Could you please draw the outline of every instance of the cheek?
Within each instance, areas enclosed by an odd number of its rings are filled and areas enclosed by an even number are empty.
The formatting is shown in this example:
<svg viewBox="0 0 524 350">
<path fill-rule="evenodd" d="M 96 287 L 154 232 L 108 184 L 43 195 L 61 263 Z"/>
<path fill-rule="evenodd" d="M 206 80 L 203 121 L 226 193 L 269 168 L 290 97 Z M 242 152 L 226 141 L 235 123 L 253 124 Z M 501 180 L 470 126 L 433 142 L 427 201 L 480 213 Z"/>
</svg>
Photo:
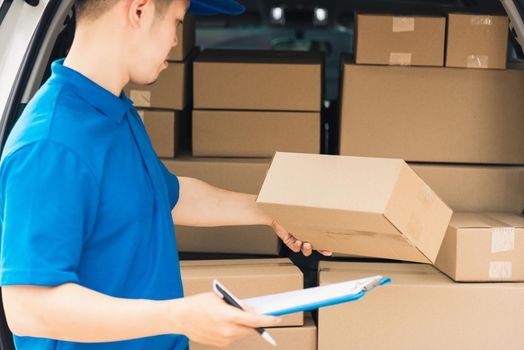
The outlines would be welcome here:
<svg viewBox="0 0 524 350">
<path fill-rule="evenodd" d="M 164 57 L 162 58 L 166 59 L 165 58 L 169 53 L 173 47 L 173 46 L 176 42 L 176 35 L 177 34 L 172 31 L 166 31 L 162 37 L 162 40 L 160 44 L 159 42 L 159 49 L 160 47 Z"/>
<path fill-rule="evenodd" d="M 166 32 L 165 41 L 166 39 L 166 44 L 171 47 L 177 42 L 176 30 L 176 26 L 173 26 L 171 29 Z"/>
</svg>

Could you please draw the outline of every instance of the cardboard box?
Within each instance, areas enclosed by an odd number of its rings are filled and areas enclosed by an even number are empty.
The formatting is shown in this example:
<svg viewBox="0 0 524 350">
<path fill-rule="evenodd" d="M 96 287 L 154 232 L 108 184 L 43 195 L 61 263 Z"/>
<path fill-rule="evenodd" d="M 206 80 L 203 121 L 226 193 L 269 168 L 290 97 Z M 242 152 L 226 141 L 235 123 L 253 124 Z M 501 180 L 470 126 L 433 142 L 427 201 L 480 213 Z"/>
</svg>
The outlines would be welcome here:
<svg viewBox="0 0 524 350">
<path fill-rule="evenodd" d="M 524 213 L 524 167 L 502 166 L 447 165 L 429 164 L 411 164 L 412 169 L 455 211 L 472 212 L 508 212 L 519 214 Z"/>
<path fill-rule="evenodd" d="M 195 46 L 195 16 L 190 14 L 185 14 L 184 21 L 177 26 L 177 36 L 178 42 L 176 47 L 172 49 L 168 56 L 168 61 L 177 61 L 179 62 L 184 61 L 191 51 Z"/>
<path fill-rule="evenodd" d="M 392 278 L 393 284 L 377 289 L 359 301 L 320 309 L 318 326 L 319 350 L 385 349 L 398 350 L 461 350 L 465 349 L 488 350 L 498 349 L 515 350 L 524 348 L 520 310 L 524 310 L 524 283 L 506 283 L 502 284 L 486 283 L 475 284 L 455 283 L 431 266 L 416 264 L 385 264 L 320 262 L 320 281 L 321 285 L 380 274 Z"/>
<path fill-rule="evenodd" d="M 193 115 L 192 131 L 193 148 L 192 146 L 193 156 L 257 157 L 272 157 L 276 151 L 312 153 L 320 153 L 321 120 L 319 112 L 277 112 L 255 111 L 234 111 L 194 110 Z"/>
<path fill-rule="evenodd" d="M 185 62 L 170 62 L 167 68 L 161 72 L 157 80 L 153 83 L 149 85 L 141 85 L 133 83 L 128 84 L 124 90 L 137 108 L 153 108 L 175 110 L 184 110 L 191 100 L 191 84 L 192 60 L 198 51 L 195 47 Z"/>
<path fill-rule="evenodd" d="M 340 153 L 345 155 L 399 158 L 409 161 L 430 162 L 492 164 L 524 164 L 524 139 L 521 134 L 524 127 L 524 70 L 477 70 L 427 67 L 396 67 L 362 66 L 351 64 L 349 59 L 345 57 L 341 104 Z M 378 97 L 381 103 L 375 103 Z"/>
<path fill-rule="evenodd" d="M 403 160 L 285 153 L 279 153 L 275 155 L 257 200 L 259 206 L 301 240 L 310 242 L 315 249 L 355 255 L 430 263 L 434 262 L 450 220 L 452 212 Z"/>
<path fill-rule="evenodd" d="M 217 260 L 195 261 L 181 261 L 181 273 L 185 296 L 189 296 L 212 291 L 212 280 L 217 279 L 237 297 L 242 299 L 302 289 L 304 284 L 302 271 L 286 258 L 274 259 Z M 303 313 L 295 313 L 284 316 L 281 326 L 303 326 Z"/>
<path fill-rule="evenodd" d="M 281 245 L 280 240 L 270 227 L 264 226 L 244 226 L 199 228 L 176 225 L 176 234 L 179 250 L 185 252 L 225 253 L 278 255 Z M 169 170 L 178 176 L 184 176 L 197 178 L 218 187 L 233 191 L 257 194 L 261 187 L 266 173 L 270 165 L 270 160 L 263 159 L 197 158 L 182 155 L 173 160 L 162 160 Z"/>
<path fill-rule="evenodd" d="M 176 225 L 176 238 L 179 251 L 189 253 L 209 253 L 232 254 L 249 254 L 278 256 L 282 245 L 281 241 L 275 233 L 270 227 L 261 225 L 251 226 L 204 227 L 192 227 Z"/>
<path fill-rule="evenodd" d="M 469 14 L 449 14 L 448 19 L 448 28 L 446 58 L 446 67 L 475 68 L 492 68 L 505 69 L 507 60 L 508 36 L 508 32 L 509 22 L 507 16 L 492 16 Z"/>
<path fill-rule="evenodd" d="M 403 17 L 388 15 L 358 14 L 356 18 L 356 38 L 355 42 L 356 62 L 360 64 L 401 65 L 436 66 L 443 66 L 444 62 L 445 33 L 446 19 L 442 17 L 431 17 L 419 16 Z"/>
<path fill-rule="evenodd" d="M 456 281 L 470 282 L 475 281 L 524 281 L 524 217 L 512 214 L 502 213 L 479 214 L 475 213 L 455 213 L 453 216 L 440 250 L 435 265 L 443 272 Z"/>
<path fill-rule="evenodd" d="M 323 75 L 323 53 L 317 52 L 291 52 L 255 50 L 251 51 L 229 50 L 205 50 L 196 59 L 194 65 L 194 109 L 255 110 L 306 111 L 321 111 Z"/>
<path fill-rule="evenodd" d="M 179 137 L 179 130 L 182 117 L 188 117 L 181 115 L 185 112 L 175 111 L 145 110 L 138 110 L 138 113 L 141 117 L 155 151 L 158 157 L 172 158 L 175 156 L 177 149 Z"/>
<path fill-rule="evenodd" d="M 298 349 L 303 350 L 317 350 L 317 329 L 313 320 L 310 314 L 305 314 L 304 325 L 303 327 L 288 327 L 270 328 L 268 331 L 277 343 L 278 349 L 285 350 L 294 350 Z M 226 350 L 268 350 L 268 343 L 257 334 L 254 335 L 244 338 L 224 348 Z M 191 350 L 214 350 L 217 348 L 199 344 L 194 342 L 190 342 L 190 346 Z"/>
</svg>

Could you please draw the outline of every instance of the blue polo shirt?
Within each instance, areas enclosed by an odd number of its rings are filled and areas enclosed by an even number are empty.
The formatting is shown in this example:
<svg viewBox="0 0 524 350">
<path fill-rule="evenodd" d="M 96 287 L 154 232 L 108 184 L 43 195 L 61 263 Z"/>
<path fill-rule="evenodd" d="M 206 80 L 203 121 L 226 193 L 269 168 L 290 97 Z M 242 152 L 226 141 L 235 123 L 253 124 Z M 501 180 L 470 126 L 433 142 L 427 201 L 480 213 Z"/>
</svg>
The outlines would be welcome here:
<svg viewBox="0 0 524 350">
<path fill-rule="evenodd" d="M 129 99 L 123 94 L 117 97 L 79 73 L 63 66 L 63 60 L 52 63 L 52 75 L 27 106 L 9 136 L 0 160 L 0 211 L 1 215 L 0 282 L 1 286 L 16 285 L 56 286 L 66 283 L 74 283 L 114 297 L 136 299 L 166 300 L 183 297 L 177 247 L 171 213 L 179 197 L 179 180 L 165 168 L 156 155 L 141 120 Z M 46 339 L 13 336 L 18 350 L 79 349 L 149 349 L 162 350 L 187 349 L 187 337 L 172 334 L 118 342 L 84 344 Z"/>
</svg>

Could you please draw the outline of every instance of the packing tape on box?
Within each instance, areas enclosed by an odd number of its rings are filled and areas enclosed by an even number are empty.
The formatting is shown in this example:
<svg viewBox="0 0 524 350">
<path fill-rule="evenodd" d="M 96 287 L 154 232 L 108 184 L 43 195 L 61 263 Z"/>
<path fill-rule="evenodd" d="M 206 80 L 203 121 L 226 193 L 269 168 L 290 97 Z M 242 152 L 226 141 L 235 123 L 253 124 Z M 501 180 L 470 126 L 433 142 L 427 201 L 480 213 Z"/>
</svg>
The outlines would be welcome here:
<svg viewBox="0 0 524 350">
<path fill-rule="evenodd" d="M 493 22 L 493 17 L 491 16 L 471 16 L 470 21 L 471 25 L 476 25 L 474 26 L 483 25 L 491 26 Z"/>
<path fill-rule="evenodd" d="M 390 53 L 389 60 L 389 65 L 391 65 L 410 66 L 412 61 L 412 54 L 410 53 Z"/>
<path fill-rule="evenodd" d="M 130 90 L 130 98 L 136 106 L 143 107 L 151 107 L 151 92 L 146 90 Z"/>
<path fill-rule="evenodd" d="M 392 30 L 394 33 L 403 32 L 413 32 L 415 29 L 415 18 L 413 17 L 395 17 L 397 16 L 393 17 L 392 26 Z"/>
<path fill-rule="evenodd" d="M 490 262 L 489 269 L 489 277 L 490 279 L 501 280 L 510 280 L 512 277 L 512 262 L 502 261 L 492 261 L 494 262 Z"/>
<path fill-rule="evenodd" d="M 489 56 L 485 55 L 468 55 L 466 64 L 467 68 L 488 68 L 489 66 Z"/>
<path fill-rule="evenodd" d="M 515 227 L 501 227 L 499 228 L 492 228 L 491 233 L 491 252 L 494 253 L 505 252 L 514 250 L 515 246 Z"/>
</svg>

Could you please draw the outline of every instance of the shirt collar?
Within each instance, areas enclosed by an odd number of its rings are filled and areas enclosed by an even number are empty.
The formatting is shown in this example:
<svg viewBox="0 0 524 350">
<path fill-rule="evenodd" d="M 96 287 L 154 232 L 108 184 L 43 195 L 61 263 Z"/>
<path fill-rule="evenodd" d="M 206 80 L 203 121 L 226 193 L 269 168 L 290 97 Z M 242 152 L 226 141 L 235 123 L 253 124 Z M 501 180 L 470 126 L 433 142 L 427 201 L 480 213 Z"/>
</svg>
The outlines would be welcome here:
<svg viewBox="0 0 524 350">
<path fill-rule="evenodd" d="M 63 65 L 64 59 L 59 59 L 52 63 L 51 68 L 52 74 L 51 78 L 73 88 L 78 95 L 88 103 L 114 121 L 119 124 L 127 112 L 133 105 L 132 101 L 122 92 L 118 98 L 112 93 L 88 78 L 80 73 Z"/>
</svg>

